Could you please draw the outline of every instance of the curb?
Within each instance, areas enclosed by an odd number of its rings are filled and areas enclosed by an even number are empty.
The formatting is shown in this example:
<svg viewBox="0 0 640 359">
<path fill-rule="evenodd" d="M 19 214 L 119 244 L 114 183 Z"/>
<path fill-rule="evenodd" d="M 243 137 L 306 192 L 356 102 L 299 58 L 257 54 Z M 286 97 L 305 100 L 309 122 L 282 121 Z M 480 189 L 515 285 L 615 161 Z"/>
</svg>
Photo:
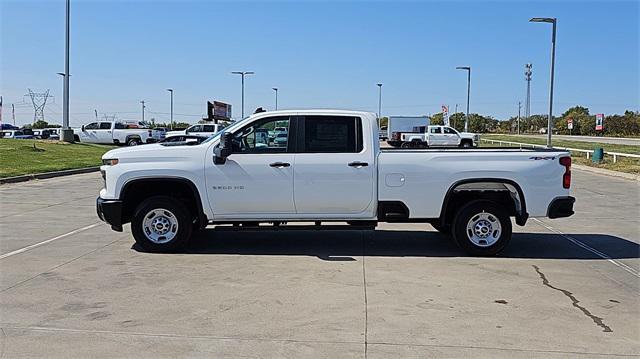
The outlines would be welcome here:
<svg viewBox="0 0 640 359">
<path fill-rule="evenodd" d="M 640 176 L 638 175 L 623 172 L 604 169 L 586 166 L 582 165 L 572 164 L 572 168 L 598 174 L 611 176 L 615 177 L 624 178 L 629 180 L 640 181 Z"/>
<path fill-rule="evenodd" d="M 96 167 L 92 167 L 76 169 L 58 171 L 27 175 L 11 177 L 4 178 L 0 178 L 0 184 L 15 183 L 23 182 L 38 179 L 45 179 L 64 176 L 96 172 L 100 171 L 100 166 Z"/>
</svg>

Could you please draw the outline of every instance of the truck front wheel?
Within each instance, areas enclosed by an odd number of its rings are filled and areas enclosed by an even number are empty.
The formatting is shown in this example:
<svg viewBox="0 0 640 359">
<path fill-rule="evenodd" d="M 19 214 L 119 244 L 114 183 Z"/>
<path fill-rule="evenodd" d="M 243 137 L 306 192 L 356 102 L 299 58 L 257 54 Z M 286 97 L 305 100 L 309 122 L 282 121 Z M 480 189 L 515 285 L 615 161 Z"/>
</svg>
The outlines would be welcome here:
<svg viewBox="0 0 640 359">
<path fill-rule="evenodd" d="M 132 233 L 137 244 L 141 246 L 144 250 L 151 252 L 171 252 L 176 250 L 185 245 L 191 236 L 193 227 L 190 212 L 182 203 L 168 196 L 154 196 L 143 201 L 136 210 L 131 222 Z"/>
<path fill-rule="evenodd" d="M 475 256 L 494 256 L 503 250 L 511 239 L 512 231 L 511 221 L 509 216 L 506 211 L 497 204 L 493 202 L 485 200 L 477 200 L 469 203 L 460 209 L 453 220 L 452 229 L 452 234 L 455 241 L 459 247 L 468 253 Z"/>
<path fill-rule="evenodd" d="M 140 139 L 136 138 L 131 138 L 127 140 L 127 146 L 136 146 L 142 143 Z"/>
</svg>

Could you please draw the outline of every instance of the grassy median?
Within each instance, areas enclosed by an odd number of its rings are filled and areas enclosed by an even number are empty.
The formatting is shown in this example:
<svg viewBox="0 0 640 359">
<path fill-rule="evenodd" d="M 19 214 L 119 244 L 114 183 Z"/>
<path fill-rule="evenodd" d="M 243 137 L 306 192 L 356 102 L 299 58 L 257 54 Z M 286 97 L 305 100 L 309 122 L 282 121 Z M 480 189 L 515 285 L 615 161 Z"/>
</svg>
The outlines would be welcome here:
<svg viewBox="0 0 640 359">
<path fill-rule="evenodd" d="M 111 146 L 90 144 L 69 144 L 57 141 L 37 140 L 0 139 L 0 178 L 39 173 L 96 166 L 101 165 L 101 156 L 106 152 L 115 147 Z"/>
<path fill-rule="evenodd" d="M 604 160 L 598 164 L 593 163 L 590 157 L 588 160 L 585 153 L 577 152 L 572 152 L 572 158 L 574 163 L 594 167 L 635 174 L 640 174 L 640 159 L 627 157 L 618 156 L 616 164 L 611 156 L 605 154 Z M 568 140 L 552 139 L 553 146 L 588 150 L 592 150 L 596 147 L 602 147 L 605 152 L 614 152 L 636 154 L 640 155 L 640 146 L 626 145 L 603 143 L 572 141 Z M 480 138 L 515 142 L 539 145 L 546 145 L 546 139 L 511 135 L 502 135 L 484 134 Z M 484 141 L 483 146 L 490 146 L 492 145 Z"/>
</svg>

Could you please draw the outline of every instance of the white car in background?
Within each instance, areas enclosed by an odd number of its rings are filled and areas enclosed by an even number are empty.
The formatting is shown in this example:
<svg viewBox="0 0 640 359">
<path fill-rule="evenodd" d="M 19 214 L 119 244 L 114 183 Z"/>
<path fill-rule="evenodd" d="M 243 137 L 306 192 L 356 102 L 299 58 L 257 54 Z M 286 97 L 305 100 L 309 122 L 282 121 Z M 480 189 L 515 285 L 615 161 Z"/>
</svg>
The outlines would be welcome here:
<svg viewBox="0 0 640 359">
<path fill-rule="evenodd" d="M 208 137 L 218 132 L 225 127 L 221 124 L 195 124 L 182 131 L 170 131 L 166 133 L 166 137 L 169 137 L 179 135 L 187 135 L 204 136 Z"/>
</svg>

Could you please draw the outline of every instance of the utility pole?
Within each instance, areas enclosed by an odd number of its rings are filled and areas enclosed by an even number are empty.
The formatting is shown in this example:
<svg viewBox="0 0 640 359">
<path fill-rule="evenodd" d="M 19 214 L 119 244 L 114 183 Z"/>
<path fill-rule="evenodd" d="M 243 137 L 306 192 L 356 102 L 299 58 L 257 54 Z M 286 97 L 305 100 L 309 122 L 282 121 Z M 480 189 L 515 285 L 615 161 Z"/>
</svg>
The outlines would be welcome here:
<svg viewBox="0 0 640 359">
<path fill-rule="evenodd" d="M 170 127 L 172 131 L 173 129 L 173 89 L 167 89 L 168 92 L 170 92 Z"/>
<path fill-rule="evenodd" d="M 244 118 L 244 81 L 245 75 L 250 75 L 255 74 L 254 72 L 250 71 L 233 71 L 232 74 L 236 74 L 241 75 L 242 87 L 241 107 L 241 114 L 243 120 Z"/>
<path fill-rule="evenodd" d="M 73 130 L 69 126 L 69 89 L 70 67 L 69 63 L 70 51 L 70 0 L 66 0 L 65 42 L 65 68 L 64 77 L 63 100 L 63 113 L 62 136 L 62 140 L 66 142 L 74 142 Z"/>
<path fill-rule="evenodd" d="M 16 105 L 12 104 L 12 118 L 13 124 L 15 127 L 15 106 Z"/>
<path fill-rule="evenodd" d="M 279 110 L 278 109 L 278 88 L 276 87 L 271 88 L 275 91 L 275 111 Z"/>
<path fill-rule="evenodd" d="M 379 93 L 378 110 L 378 126 L 380 129 L 381 111 L 381 99 L 382 83 L 377 83 L 377 85 L 379 88 Z"/>
<path fill-rule="evenodd" d="M 146 121 L 145 120 L 145 101 L 143 100 L 141 101 L 140 102 L 142 106 L 142 122 Z"/>
<path fill-rule="evenodd" d="M 520 125 L 521 107 L 521 101 L 519 101 L 518 104 L 518 109 L 517 126 L 517 134 L 520 135 Z"/>
</svg>

